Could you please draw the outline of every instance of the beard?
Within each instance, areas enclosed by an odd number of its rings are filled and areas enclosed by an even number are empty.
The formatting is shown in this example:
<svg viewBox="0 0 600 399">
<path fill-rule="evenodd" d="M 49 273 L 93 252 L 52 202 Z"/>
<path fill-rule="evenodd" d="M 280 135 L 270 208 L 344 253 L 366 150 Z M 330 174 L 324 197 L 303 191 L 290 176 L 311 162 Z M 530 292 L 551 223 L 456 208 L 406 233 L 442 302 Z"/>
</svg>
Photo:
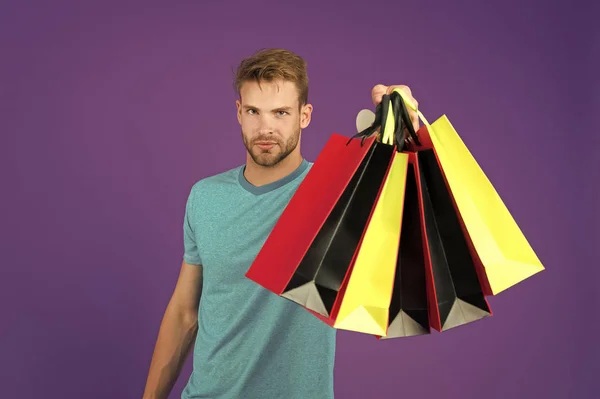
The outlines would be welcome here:
<svg viewBox="0 0 600 399">
<path fill-rule="evenodd" d="M 245 147 L 253 160 L 257 165 L 264 167 L 272 167 L 277 165 L 292 153 L 296 148 L 298 144 L 300 136 L 300 128 L 292 136 L 285 141 L 278 136 L 272 135 L 260 135 L 250 140 L 246 137 L 242 130 L 242 135 Z M 263 149 L 257 146 L 256 143 L 262 141 L 274 142 L 273 146 L 268 149 Z"/>
</svg>

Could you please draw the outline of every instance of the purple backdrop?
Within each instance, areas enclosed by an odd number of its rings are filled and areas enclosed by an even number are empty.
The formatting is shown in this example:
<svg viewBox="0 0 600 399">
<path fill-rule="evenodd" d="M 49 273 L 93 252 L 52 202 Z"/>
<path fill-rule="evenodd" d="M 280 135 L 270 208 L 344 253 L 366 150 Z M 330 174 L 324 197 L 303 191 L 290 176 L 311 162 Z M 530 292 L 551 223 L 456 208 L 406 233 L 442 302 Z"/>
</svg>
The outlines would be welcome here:
<svg viewBox="0 0 600 399">
<path fill-rule="evenodd" d="M 495 316 L 442 334 L 381 342 L 355 333 L 340 332 L 335 378 L 337 398 L 592 398 L 597 386 L 597 272 L 598 177 L 588 172 L 597 169 L 598 132 L 589 125 L 599 106 L 590 85 L 599 76 L 592 65 L 599 40 L 588 9 L 551 1 L 438 1 L 349 3 L 304 1 L 289 3 L 264 1 L 210 6 L 202 2 L 113 2 L 13 1 L 0 8 L 0 145 L 2 168 L 1 266 L 0 390 L 3 398 L 140 398 L 160 320 L 175 283 L 182 256 L 182 221 L 185 199 L 193 182 L 244 162 L 231 85 L 232 70 L 242 58 L 262 47 L 282 46 L 298 52 L 308 60 L 315 119 L 304 134 L 303 151 L 313 161 L 332 132 L 353 135 L 356 111 L 371 106 L 369 92 L 375 83 L 409 84 L 431 122 L 445 112 L 484 168 L 548 270 L 490 300 Z M 189 361 L 171 397 L 177 398 L 191 370 Z M 578 137 L 576 146 L 566 139 Z"/>
</svg>

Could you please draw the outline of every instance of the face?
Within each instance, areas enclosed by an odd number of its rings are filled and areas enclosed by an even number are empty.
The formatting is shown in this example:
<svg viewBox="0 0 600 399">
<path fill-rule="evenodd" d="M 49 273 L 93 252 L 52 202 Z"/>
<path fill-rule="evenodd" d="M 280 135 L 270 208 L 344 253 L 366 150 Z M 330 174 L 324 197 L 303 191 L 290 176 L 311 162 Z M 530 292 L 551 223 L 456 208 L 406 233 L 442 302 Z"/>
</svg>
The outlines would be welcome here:
<svg viewBox="0 0 600 399">
<path fill-rule="evenodd" d="M 301 130 L 307 127 L 310 122 L 312 108 L 310 104 L 299 107 L 298 91 L 294 83 L 286 81 L 262 82 L 249 81 L 244 83 L 240 90 L 241 100 L 236 101 L 238 120 L 241 126 L 243 140 L 249 155 L 256 164 L 265 167 L 273 167 L 290 155 L 299 152 L 299 146 Z"/>
</svg>

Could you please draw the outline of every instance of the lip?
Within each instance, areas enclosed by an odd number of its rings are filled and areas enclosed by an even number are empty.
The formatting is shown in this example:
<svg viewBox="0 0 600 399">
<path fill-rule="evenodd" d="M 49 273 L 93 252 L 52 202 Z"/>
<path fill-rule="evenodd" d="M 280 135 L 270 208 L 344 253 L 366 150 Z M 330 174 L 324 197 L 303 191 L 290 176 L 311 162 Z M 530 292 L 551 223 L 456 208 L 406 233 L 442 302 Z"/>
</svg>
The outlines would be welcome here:
<svg viewBox="0 0 600 399">
<path fill-rule="evenodd" d="M 260 148 L 266 150 L 270 149 L 275 145 L 278 143 L 274 142 L 268 142 L 263 141 L 259 142 L 256 142 L 256 145 Z"/>
</svg>

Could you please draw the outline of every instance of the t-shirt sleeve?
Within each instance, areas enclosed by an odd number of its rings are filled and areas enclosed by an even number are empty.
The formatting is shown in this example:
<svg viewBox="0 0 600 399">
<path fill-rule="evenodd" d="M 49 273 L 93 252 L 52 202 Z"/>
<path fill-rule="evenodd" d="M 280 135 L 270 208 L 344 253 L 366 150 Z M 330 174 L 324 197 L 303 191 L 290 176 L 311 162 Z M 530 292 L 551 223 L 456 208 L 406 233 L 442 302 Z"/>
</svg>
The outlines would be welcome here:
<svg viewBox="0 0 600 399">
<path fill-rule="evenodd" d="M 197 237 L 195 233 L 196 224 L 194 222 L 195 217 L 194 210 L 194 189 L 192 188 L 186 202 L 183 227 L 184 251 L 183 259 L 186 263 L 196 265 L 202 264 L 197 243 Z"/>
</svg>

